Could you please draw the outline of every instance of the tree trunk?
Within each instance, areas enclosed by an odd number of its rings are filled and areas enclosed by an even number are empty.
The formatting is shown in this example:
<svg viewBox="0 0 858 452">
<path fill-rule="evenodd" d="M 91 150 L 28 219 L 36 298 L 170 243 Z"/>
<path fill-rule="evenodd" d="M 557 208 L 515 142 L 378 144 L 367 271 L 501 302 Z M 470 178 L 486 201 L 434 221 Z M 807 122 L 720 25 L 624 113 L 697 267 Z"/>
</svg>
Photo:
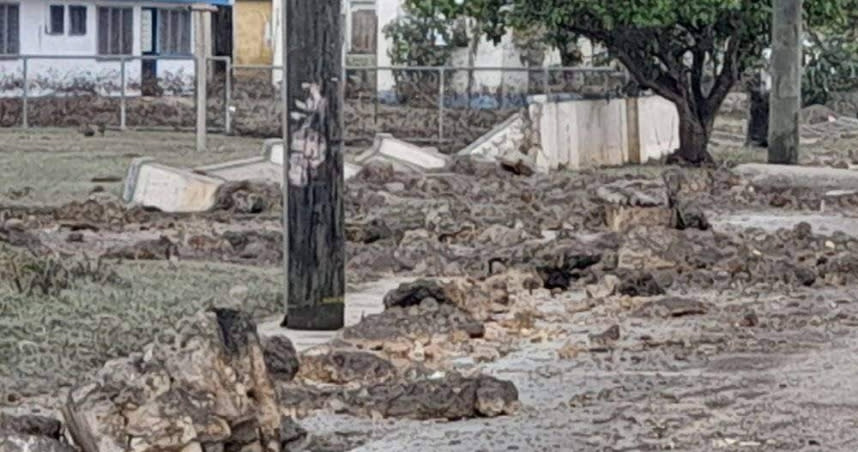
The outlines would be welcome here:
<svg viewBox="0 0 858 452">
<path fill-rule="evenodd" d="M 286 73 L 289 118 L 287 148 L 289 159 L 284 184 L 288 201 L 285 211 L 288 235 L 287 272 L 287 314 L 283 324 L 289 328 L 308 330 L 334 330 L 344 326 L 345 258 L 344 249 L 343 160 L 341 146 L 339 82 L 341 77 L 341 2 L 337 0 L 286 0 L 288 19 L 285 23 L 288 46 Z"/>
<path fill-rule="evenodd" d="M 679 120 L 679 134 L 680 146 L 676 156 L 685 162 L 695 165 L 701 165 L 713 162 L 713 160 L 707 149 L 712 127 L 712 121 L 703 121 L 686 106 L 678 106 Z"/>
<path fill-rule="evenodd" d="M 773 14 L 771 71 L 772 77 L 772 89 L 770 95 L 770 111 L 768 161 L 775 164 L 797 164 L 800 138 L 799 133 L 799 114 L 801 103 L 801 58 L 802 0 L 782 0 L 774 3 Z"/>
</svg>

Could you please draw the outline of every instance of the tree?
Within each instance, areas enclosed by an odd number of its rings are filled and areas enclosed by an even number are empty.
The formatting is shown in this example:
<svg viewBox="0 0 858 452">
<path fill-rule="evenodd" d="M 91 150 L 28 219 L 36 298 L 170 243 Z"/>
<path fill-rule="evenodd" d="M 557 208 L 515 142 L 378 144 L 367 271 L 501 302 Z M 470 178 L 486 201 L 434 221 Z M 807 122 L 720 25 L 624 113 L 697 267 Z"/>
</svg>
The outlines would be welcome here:
<svg viewBox="0 0 858 452">
<path fill-rule="evenodd" d="M 462 15 L 481 18 L 484 33 L 497 42 L 509 28 L 520 29 L 535 23 L 543 24 L 551 36 L 582 36 L 601 44 L 626 67 L 640 87 L 662 96 L 676 105 L 680 121 L 680 145 L 676 157 L 693 164 L 703 164 L 713 161 L 707 147 L 717 112 L 730 90 L 748 68 L 759 59 L 770 41 L 771 17 L 771 1 L 761 0 L 433 0 L 434 4 L 447 16 Z M 843 13 L 857 0 L 815 0 L 806 2 L 805 17 L 809 23 L 844 21 Z"/>
</svg>

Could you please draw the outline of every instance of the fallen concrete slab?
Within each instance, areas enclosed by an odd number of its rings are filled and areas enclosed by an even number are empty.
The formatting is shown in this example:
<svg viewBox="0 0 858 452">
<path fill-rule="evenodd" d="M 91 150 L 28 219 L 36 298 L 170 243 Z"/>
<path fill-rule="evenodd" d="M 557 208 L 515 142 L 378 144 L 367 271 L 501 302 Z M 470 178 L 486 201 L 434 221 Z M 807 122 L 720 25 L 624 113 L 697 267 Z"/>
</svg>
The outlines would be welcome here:
<svg viewBox="0 0 858 452">
<path fill-rule="evenodd" d="M 858 190 L 858 171 L 825 167 L 813 167 L 788 165 L 758 164 L 741 164 L 735 168 L 735 172 L 748 180 L 755 186 L 771 189 L 795 188 L 805 188 L 819 190 Z"/>
<path fill-rule="evenodd" d="M 422 172 L 441 169 L 447 165 L 449 157 L 432 148 L 423 148 L 396 138 L 389 134 L 377 134 L 372 148 L 358 156 L 355 160 L 358 165 L 365 165 L 371 162 L 382 160 L 393 164 L 395 169 L 403 171 L 410 171 Z"/>
<path fill-rule="evenodd" d="M 507 152 L 511 150 L 517 150 L 523 141 L 524 137 L 522 131 L 524 127 L 524 122 L 520 113 L 516 113 L 503 122 L 499 124 L 465 148 L 458 152 L 459 155 L 489 160 L 494 160 L 499 158 Z"/>
<path fill-rule="evenodd" d="M 247 159 L 231 161 L 219 164 L 211 165 L 195 168 L 195 172 L 229 181 L 258 181 L 282 184 L 283 176 L 283 166 L 275 163 L 264 157 L 256 157 Z"/>
<path fill-rule="evenodd" d="M 189 170 L 175 168 L 150 161 L 140 161 L 132 164 L 126 181 L 125 192 L 122 197 L 130 203 L 158 209 L 165 212 L 175 213 L 182 212 L 199 212 L 209 210 L 214 204 L 216 191 L 224 180 L 195 173 Z"/>
<path fill-rule="evenodd" d="M 282 172 L 283 159 L 283 147 L 281 139 L 268 139 L 263 145 L 263 159 L 273 164 L 277 165 L 277 170 Z M 344 176 L 345 180 L 348 180 L 355 176 L 362 168 L 361 166 L 344 160 Z M 282 175 L 276 181 L 282 185 Z"/>
</svg>

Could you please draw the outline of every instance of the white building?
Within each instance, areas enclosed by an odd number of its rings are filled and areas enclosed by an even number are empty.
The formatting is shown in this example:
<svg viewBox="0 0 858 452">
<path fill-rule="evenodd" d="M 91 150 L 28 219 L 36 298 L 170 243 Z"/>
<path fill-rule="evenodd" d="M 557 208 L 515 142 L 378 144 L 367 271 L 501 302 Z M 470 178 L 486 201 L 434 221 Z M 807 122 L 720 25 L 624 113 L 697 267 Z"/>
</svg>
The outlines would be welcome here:
<svg viewBox="0 0 858 452">
<path fill-rule="evenodd" d="M 158 78 L 169 77 L 193 78 L 194 64 L 192 58 L 194 29 L 190 7 L 191 3 L 207 3 L 213 5 L 230 5 L 232 0 L 189 1 L 183 0 L 151 0 L 145 1 L 123 0 L 0 0 L 0 83 L 9 77 L 21 77 L 23 70 L 23 56 L 27 56 L 27 76 L 34 96 L 41 91 L 50 91 L 57 82 L 69 82 L 76 78 L 97 81 L 104 85 L 119 86 L 120 63 L 116 61 L 116 57 L 165 56 L 188 58 L 183 60 L 151 60 L 129 59 L 125 67 L 127 84 L 132 85 L 144 85 Z M 85 59 L 40 59 L 39 56 L 99 56 Z"/>
</svg>

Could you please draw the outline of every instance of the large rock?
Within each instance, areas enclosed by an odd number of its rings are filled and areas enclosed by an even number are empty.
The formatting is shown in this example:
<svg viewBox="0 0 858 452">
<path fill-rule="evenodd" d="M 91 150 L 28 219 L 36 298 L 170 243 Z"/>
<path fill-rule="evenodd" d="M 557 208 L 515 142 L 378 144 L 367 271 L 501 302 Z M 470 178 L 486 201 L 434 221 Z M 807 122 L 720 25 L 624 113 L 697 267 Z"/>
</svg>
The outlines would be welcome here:
<svg viewBox="0 0 858 452">
<path fill-rule="evenodd" d="M 4 432 L 0 429 L 0 452 L 76 452 L 74 448 L 57 440 L 43 436 Z"/>
<path fill-rule="evenodd" d="M 69 431 L 76 443 L 86 452 L 236 450 L 280 451 L 280 418 L 278 399 L 268 373 L 254 323 L 247 314 L 232 310 L 216 309 L 200 313 L 181 322 L 171 340 L 147 345 L 141 353 L 108 362 L 91 381 L 71 390 L 63 411 Z"/>
<path fill-rule="evenodd" d="M 13 433 L 29 435 L 41 436 L 57 440 L 61 439 L 62 425 L 60 421 L 56 419 L 40 416 L 31 415 L 21 416 L 14 416 L 0 413 L 0 432 Z"/>
</svg>

